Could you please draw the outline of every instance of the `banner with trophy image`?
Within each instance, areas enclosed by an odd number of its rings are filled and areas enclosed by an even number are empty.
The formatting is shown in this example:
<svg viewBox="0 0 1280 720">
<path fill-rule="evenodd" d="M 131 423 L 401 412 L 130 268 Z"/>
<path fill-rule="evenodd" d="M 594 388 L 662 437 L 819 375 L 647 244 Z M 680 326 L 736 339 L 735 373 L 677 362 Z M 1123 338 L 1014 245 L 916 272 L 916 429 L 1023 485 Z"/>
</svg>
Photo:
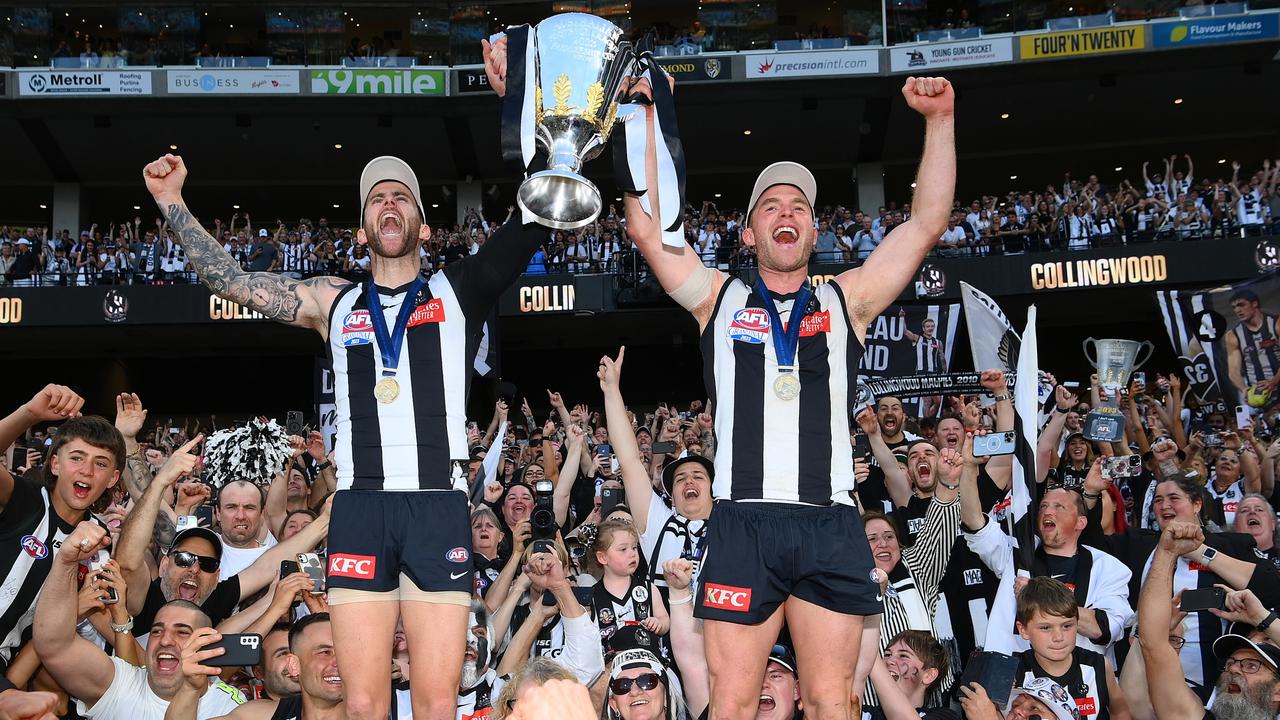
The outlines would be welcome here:
<svg viewBox="0 0 1280 720">
<path fill-rule="evenodd" d="M 942 389 L 967 387 L 962 379 L 951 374 L 953 352 L 960 315 L 960 304 L 928 304 L 930 305 L 890 306 L 867 327 L 865 350 L 860 366 L 859 382 L 868 385 L 875 395 L 893 394 L 898 397 L 917 397 L 916 402 L 903 401 L 910 414 L 937 414 L 941 409 L 941 403 L 932 399 L 937 395 L 964 392 L 960 389 Z"/>
<path fill-rule="evenodd" d="M 1156 295 L 1171 343 L 1179 358 L 1184 383 L 1189 386 L 1187 402 L 1200 417 L 1211 412 L 1225 412 L 1237 405 L 1264 408 L 1273 407 L 1280 399 L 1274 388 L 1280 375 L 1280 272 L 1271 272 L 1252 280 L 1198 291 L 1161 290 Z"/>
</svg>

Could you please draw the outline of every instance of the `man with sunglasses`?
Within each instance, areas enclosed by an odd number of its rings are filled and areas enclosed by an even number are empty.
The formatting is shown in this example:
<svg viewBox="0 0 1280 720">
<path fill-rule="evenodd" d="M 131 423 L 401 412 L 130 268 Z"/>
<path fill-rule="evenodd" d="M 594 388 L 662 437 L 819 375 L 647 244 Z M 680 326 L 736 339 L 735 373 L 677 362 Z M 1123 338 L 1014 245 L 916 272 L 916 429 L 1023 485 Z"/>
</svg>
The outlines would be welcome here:
<svg viewBox="0 0 1280 720">
<path fill-rule="evenodd" d="M 136 504 L 122 530 L 116 556 L 128 586 L 126 601 L 133 619 L 134 636 L 146 636 L 158 609 L 167 602 L 178 599 L 188 600 L 201 608 L 216 625 L 230 615 L 241 601 L 265 587 L 277 576 L 281 560 L 293 559 L 297 553 L 308 552 L 324 540 L 329 528 L 329 503 L 317 519 L 292 537 L 274 546 L 239 573 L 219 582 L 219 571 L 223 550 L 219 536 L 207 528 L 190 528 L 176 535 L 160 563 L 158 577 L 152 578 L 145 559 L 153 537 L 156 519 L 165 495 L 178 480 L 191 473 L 199 458 L 189 452 L 204 436 L 197 436 L 173 453 Z"/>
<path fill-rule="evenodd" d="M 1138 611 L 1138 637 L 1145 665 L 1148 688 L 1161 688 L 1160 692 L 1149 692 L 1154 715 L 1161 718 L 1202 718 L 1206 720 L 1247 720 L 1261 717 L 1270 718 L 1280 712 L 1280 649 L 1269 643 L 1256 643 L 1243 636 L 1230 634 L 1219 637 L 1213 644 L 1214 655 L 1223 662 L 1223 670 L 1215 686 L 1216 694 L 1213 710 L 1205 709 L 1201 698 L 1183 683 L 1168 683 L 1168 678 L 1179 677 L 1183 670 L 1178 652 L 1170 642 L 1168 630 L 1171 622 L 1174 572 L 1179 557 L 1200 547 L 1204 539 L 1203 529 L 1196 524 L 1173 521 L 1164 526 L 1139 598 Z M 1276 620 L 1276 612 L 1270 612 L 1259 625 L 1265 629 Z"/>
<path fill-rule="evenodd" d="M 143 669 L 105 653 L 100 647 L 76 634 L 77 598 L 76 580 L 79 564 L 110 544 L 110 537 L 101 525 L 87 521 L 81 522 L 59 549 L 35 610 L 33 644 L 42 664 L 65 691 L 77 700 L 77 713 L 92 720 L 162 720 L 170 700 L 184 683 L 180 659 L 183 646 L 193 634 L 211 626 L 210 618 L 190 601 L 176 600 L 160 607 L 145 628 L 150 636 Z M 198 717 L 206 718 L 228 714 L 246 700 L 239 691 L 214 679 L 202 678 L 204 686 L 198 704 Z"/>
</svg>

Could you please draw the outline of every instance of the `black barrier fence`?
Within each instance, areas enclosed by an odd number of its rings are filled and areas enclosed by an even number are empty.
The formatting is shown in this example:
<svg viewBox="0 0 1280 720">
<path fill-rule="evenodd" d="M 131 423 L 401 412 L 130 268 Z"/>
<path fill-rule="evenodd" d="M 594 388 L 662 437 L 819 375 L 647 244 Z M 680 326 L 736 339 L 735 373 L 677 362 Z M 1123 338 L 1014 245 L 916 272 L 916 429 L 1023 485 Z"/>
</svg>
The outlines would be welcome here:
<svg viewBox="0 0 1280 720">
<path fill-rule="evenodd" d="M 1206 286 L 1243 280 L 1280 267 L 1280 237 L 1231 237 L 1199 242 L 1115 246 L 1060 253 L 1034 253 L 973 258 L 928 257 L 902 299 L 959 298 L 959 281 L 964 280 L 995 297 L 1121 288 Z M 211 294 L 201 284 L 164 280 L 172 284 L 96 285 L 61 287 L 0 287 L 0 327 L 229 323 L 266 321 L 260 314 Z M 524 274 L 500 297 L 499 314 L 506 316 L 609 313 L 623 307 L 670 305 L 638 255 L 621 252 L 614 257 L 614 272 Z M 809 270 L 814 283 L 828 282 L 857 263 L 813 263 Z M 706 262 L 751 280 L 753 269 L 749 263 L 723 263 L 713 255 Z"/>
</svg>

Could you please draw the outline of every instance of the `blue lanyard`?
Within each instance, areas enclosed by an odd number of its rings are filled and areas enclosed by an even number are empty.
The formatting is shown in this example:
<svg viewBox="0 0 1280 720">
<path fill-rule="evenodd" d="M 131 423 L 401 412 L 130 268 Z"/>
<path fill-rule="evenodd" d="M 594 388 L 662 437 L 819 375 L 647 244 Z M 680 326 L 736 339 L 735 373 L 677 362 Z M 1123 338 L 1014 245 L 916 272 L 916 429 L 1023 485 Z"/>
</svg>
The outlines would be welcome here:
<svg viewBox="0 0 1280 720">
<path fill-rule="evenodd" d="M 803 284 L 796 295 L 790 315 L 790 321 L 785 331 L 771 293 L 764 283 L 762 278 L 758 277 L 754 289 L 761 298 L 765 309 L 769 316 L 772 328 L 770 332 L 773 341 L 778 363 L 783 372 L 789 372 L 795 368 L 795 359 L 802 323 L 808 304 L 813 292 L 807 283 Z"/>
<path fill-rule="evenodd" d="M 372 279 L 368 281 L 365 292 L 367 305 L 375 337 L 382 360 L 384 376 L 395 376 L 404 336 L 409 318 L 414 310 L 417 293 L 424 283 L 420 273 L 410 285 L 398 313 L 394 328 L 389 335 L 380 300 L 380 295 L 375 283 Z"/>
</svg>

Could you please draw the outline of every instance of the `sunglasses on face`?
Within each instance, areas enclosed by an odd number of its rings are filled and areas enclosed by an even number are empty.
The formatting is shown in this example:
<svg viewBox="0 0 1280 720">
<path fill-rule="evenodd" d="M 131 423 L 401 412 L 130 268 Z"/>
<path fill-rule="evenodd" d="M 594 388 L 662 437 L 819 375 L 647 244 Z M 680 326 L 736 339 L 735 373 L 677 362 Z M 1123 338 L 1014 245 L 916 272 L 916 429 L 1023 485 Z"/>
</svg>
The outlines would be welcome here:
<svg viewBox="0 0 1280 720">
<path fill-rule="evenodd" d="M 633 685 L 637 685 L 641 691 L 650 691 L 656 688 L 660 681 L 659 676 L 655 673 L 646 673 L 634 678 L 617 678 L 612 680 L 609 685 L 612 694 L 617 695 L 626 695 L 630 693 Z"/>
<path fill-rule="evenodd" d="M 201 571 L 209 573 L 217 573 L 221 562 L 216 558 L 198 555 L 187 551 L 178 551 L 171 554 L 171 559 L 178 567 L 187 568 L 198 562 L 200 567 Z"/>
</svg>

